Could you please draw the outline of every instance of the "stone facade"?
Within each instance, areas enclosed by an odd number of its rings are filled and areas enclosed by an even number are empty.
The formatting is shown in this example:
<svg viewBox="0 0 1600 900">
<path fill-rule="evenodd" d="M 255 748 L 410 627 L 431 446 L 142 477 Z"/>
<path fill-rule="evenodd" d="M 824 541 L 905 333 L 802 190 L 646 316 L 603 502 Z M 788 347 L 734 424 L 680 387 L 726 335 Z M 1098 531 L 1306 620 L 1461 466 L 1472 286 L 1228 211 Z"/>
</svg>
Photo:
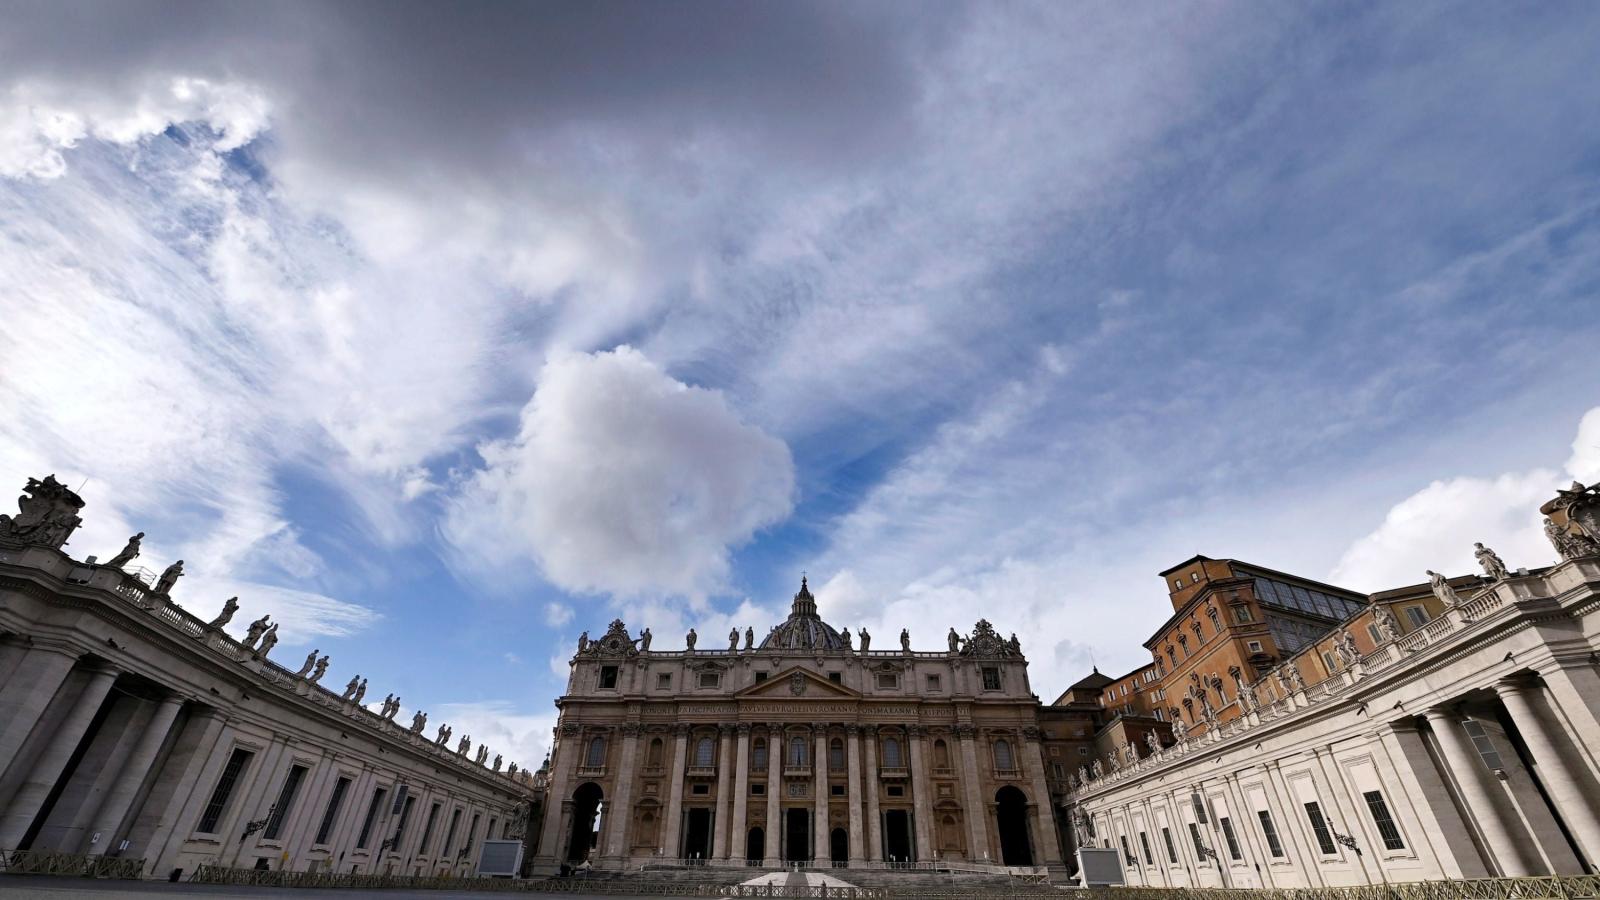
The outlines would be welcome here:
<svg viewBox="0 0 1600 900">
<path fill-rule="evenodd" d="M 1600 667 L 1600 544 L 1592 543 L 1600 492 L 1577 485 L 1558 499 L 1551 539 L 1564 560 L 1551 568 L 1513 571 L 1479 545 L 1485 576 L 1458 576 L 1376 594 L 1328 633 L 1205 702 L 1194 696 L 1194 718 L 1174 723 L 1178 742 L 1122 766 L 1100 764 L 1071 778 L 1068 803 L 1076 839 L 1122 851 L 1130 883 L 1157 886 L 1281 887 L 1357 885 L 1420 880 L 1597 872 L 1600 852 Z"/>
<path fill-rule="evenodd" d="M 618 621 L 597 641 L 582 640 L 560 708 L 548 804 L 534 870 L 546 872 L 587 859 L 596 867 L 617 869 L 670 860 L 773 867 L 793 862 L 862 867 L 937 860 L 1061 867 L 1062 855 L 1045 766 L 1045 740 L 1019 642 L 1002 638 L 984 620 L 965 638 L 951 632 L 939 652 L 913 650 L 904 632 L 899 645 L 881 649 L 822 622 L 804 580 L 789 617 L 756 647 L 752 631 L 731 634 L 728 648 L 657 652 Z"/>
<path fill-rule="evenodd" d="M 72 559 L 60 550 L 67 524 L 23 533 L 13 523 L 31 521 L 26 515 L 0 522 L 0 850 L 26 849 L 143 858 L 146 876 L 164 877 L 175 868 L 191 871 L 200 864 L 320 871 L 411 874 L 469 874 L 483 839 L 522 835 L 535 785 L 528 773 L 500 772 L 315 683 L 327 666 L 310 659 L 298 674 L 267 659 L 271 643 L 245 645 L 172 604 L 168 596 L 125 570 Z"/>
</svg>

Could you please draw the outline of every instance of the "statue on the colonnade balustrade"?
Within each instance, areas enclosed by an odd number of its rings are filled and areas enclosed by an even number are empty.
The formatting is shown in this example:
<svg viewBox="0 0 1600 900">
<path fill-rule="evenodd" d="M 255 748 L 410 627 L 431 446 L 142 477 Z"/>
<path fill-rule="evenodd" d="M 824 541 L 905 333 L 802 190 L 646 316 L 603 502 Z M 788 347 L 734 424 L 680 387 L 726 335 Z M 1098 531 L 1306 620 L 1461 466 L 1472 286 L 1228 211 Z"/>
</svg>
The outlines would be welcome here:
<svg viewBox="0 0 1600 900">
<path fill-rule="evenodd" d="M 269 626 L 270 615 L 266 615 L 248 625 L 246 639 L 243 645 L 248 649 L 253 650 Z"/>
<path fill-rule="evenodd" d="M 951 627 L 948 633 L 948 648 L 951 653 L 959 653 L 961 638 L 955 628 Z"/>
<path fill-rule="evenodd" d="M 908 630 L 903 628 L 900 637 L 900 642 L 902 651 L 907 653 L 911 652 L 911 644 Z"/>
<path fill-rule="evenodd" d="M 487 761 L 488 749 L 486 745 L 482 745 L 480 744 L 475 758 L 475 762 L 481 765 Z"/>
<path fill-rule="evenodd" d="M 1397 621 L 1386 604 L 1374 603 L 1372 608 L 1374 624 L 1386 642 L 1391 642 L 1397 640 L 1401 637 Z"/>
<path fill-rule="evenodd" d="M 361 684 L 361 677 L 358 673 L 350 680 L 341 696 L 341 699 L 349 700 L 353 698 L 357 690 Z"/>
<path fill-rule="evenodd" d="M 1545 533 L 1564 561 L 1600 554 L 1600 483 L 1586 487 L 1580 482 L 1574 481 L 1569 489 L 1559 490 L 1556 498 L 1541 505 L 1540 512 L 1546 516 Z"/>
<path fill-rule="evenodd" d="M 441 746 L 445 746 L 452 734 L 452 730 L 448 724 L 440 724 L 437 734 L 436 743 Z"/>
<path fill-rule="evenodd" d="M 210 627 L 220 629 L 229 623 L 239 608 L 239 598 L 235 596 L 227 599 L 224 604 L 222 609 L 218 616 L 209 623 Z"/>
<path fill-rule="evenodd" d="M 1162 748 L 1159 736 L 1155 729 L 1146 733 L 1146 742 L 1151 755 L 1159 753 Z"/>
<path fill-rule="evenodd" d="M 853 636 L 850 629 L 846 628 L 841 631 L 840 635 L 846 651 L 853 651 Z"/>
<path fill-rule="evenodd" d="M 859 630 L 860 644 L 860 651 L 863 655 L 869 652 L 871 640 L 871 636 L 866 627 L 862 626 Z"/>
<path fill-rule="evenodd" d="M 427 714 L 419 710 L 414 713 L 413 719 L 409 730 L 413 733 L 421 733 L 426 726 L 427 720 Z"/>
<path fill-rule="evenodd" d="M 366 678 L 362 678 L 354 694 L 353 701 L 357 704 L 361 703 L 367 690 L 368 682 Z"/>
<path fill-rule="evenodd" d="M 753 647 L 754 632 L 752 627 L 747 626 L 745 633 L 744 650 L 751 650 Z"/>
<path fill-rule="evenodd" d="M 729 651 L 733 652 L 738 650 L 739 633 L 736 627 L 732 627 L 730 631 L 729 638 L 730 642 Z"/>
<path fill-rule="evenodd" d="M 301 668 L 295 674 L 299 677 L 305 677 L 312 669 L 315 665 L 320 651 L 314 648 L 305 659 Z"/>
<path fill-rule="evenodd" d="M 184 562 L 180 559 L 165 569 L 159 577 L 156 584 L 152 590 L 155 594 L 164 595 L 169 594 L 179 577 L 184 574 L 183 569 Z"/>
<path fill-rule="evenodd" d="M 1427 570 L 1432 591 L 1438 599 L 1448 607 L 1458 606 L 1463 600 L 1449 583 L 1445 576 L 1432 570 Z"/>
<path fill-rule="evenodd" d="M 278 633 L 279 625 L 276 622 L 267 629 L 262 638 L 260 647 L 257 651 L 257 655 L 261 657 L 266 657 L 278 641 Z"/>
<path fill-rule="evenodd" d="M 502 767 L 503 759 L 501 754 L 496 754 L 493 759 L 492 766 L 492 771 L 499 772 Z"/>
<path fill-rule="evenodd" d="M 1499 581 L 1508 578 L 1510 573 L 1505 563 L 1497 553 L 1480 542 L 1476 542 L 1474 555 L 1491 581 Z"/>
<path fill-rule="evenodd" d="M 471 747 L 470 733 L 461 737 L 457 745 L 457 753 L 464 756 Z"/>
<path fill-rule="evenodd" d="M 691 626 L 686 635 L 686 641 L 687 649 L 691 652 L 695 650 L 698 637 L 695 629 Z"/>
<path fill-rule="evenodd" d="M 651 630 L 647 627 L 641 632 L 640 641 L 640 651 L 649 651 L 653 636 Z"/>
<path fill-rule="evenodd" d="M 322 678 L 326 673 L 330 660 L 329 655 L 323 655 L 317 662 L 310 676 L 309 681 L 313 684 L 318 684 Z"/>
<path fill-rule="evenodd" d="M 1353 666 L 1360 661 L 1361 656 L 1352 635 L 1346 629 L 1341 629 L 1335 640 L 1334 648 L 1341 664 L 1346 668 Z"/>
<path fill-rule="evenodd" d="M 142 538 L 146 535 L 142 531 L 129 538 L 123 549 L 108 561 L 105 565 L 112 568 L 121 568 L 140 555 Z"/>
</svg>

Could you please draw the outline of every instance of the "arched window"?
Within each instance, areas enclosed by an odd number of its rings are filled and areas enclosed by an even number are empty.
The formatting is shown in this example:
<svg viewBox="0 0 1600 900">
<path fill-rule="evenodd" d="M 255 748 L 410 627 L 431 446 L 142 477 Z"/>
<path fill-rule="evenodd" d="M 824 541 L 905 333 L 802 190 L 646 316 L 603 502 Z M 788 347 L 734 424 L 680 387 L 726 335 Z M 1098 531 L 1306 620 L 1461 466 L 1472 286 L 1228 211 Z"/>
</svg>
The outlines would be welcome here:
<svg viewBox="0 0 1600 900">
<path fill-rule="evenodd" d="M 714 740 L 708 736 L 703 736 L 697 741 L 693 765 L 700 767 L 708 767 L 714 765 Z"/>
<path fill-rule="evenodd" d="M 646 765 L 650 767 L 658 767 L 662 765 L 663 755 L 663 742 L 659 737 L 651 740 L 647 753 Z"/>
<path fill-rule="evenodd" d="M 766 770 L 767 764 L 767 744 L 765 739 L 757 739 L 754 743 L 752 754 L 752 768 L 758 771 Z"/>
<path fill-rule="evenodd" d="M 835 738 L 830 742 L 829 753 L 829 768 L 836 771 L 845 769 L 845 755 L 843 742 L 839 738 Z"/>
<path fill-rule="evenodd" d="M 790 745 L 788 765 L 793 766 L 806 766 L 806 741 L 803 737 L 797 736 L 790 739 Z"/>
<path fill-rule="evenodd" d="M 900 743 L 895 737 L 887 737 L 883 743 L 883 767 L 888 768 L 904 768 Z"/>
<path fill-rule="evenodd" d="M 596 736 L 589 742 L 587 758 L 585 765 L 591 768 L 597 768 L 603 766 L 605 762 L 605 753 L 606 749 L 605 738 L 601 736 Z"/>
<path fill-rule="evenodd" d="M 941 739 L 934 742 L 934 751 L 935 767 L 939 769 L 950 769 L 950 764 L 948 747 L 944 741 Z"/>
<path fill-rule="evenodd" d="M 1008 741 L 1002 738 L 994 743 L 994 756 L 996 769 L 1000 771 L 1013 771 L 1015 767 L 1012 749 Z"/>
</svg>

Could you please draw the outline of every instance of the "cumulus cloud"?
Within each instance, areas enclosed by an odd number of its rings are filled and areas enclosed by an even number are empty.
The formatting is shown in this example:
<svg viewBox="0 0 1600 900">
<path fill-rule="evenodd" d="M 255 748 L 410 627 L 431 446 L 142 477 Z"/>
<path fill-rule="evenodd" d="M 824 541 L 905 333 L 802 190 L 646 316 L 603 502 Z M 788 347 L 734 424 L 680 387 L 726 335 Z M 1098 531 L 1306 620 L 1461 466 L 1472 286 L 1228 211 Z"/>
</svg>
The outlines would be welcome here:
<svg viewBox="0 0 1600 900">
<path fill-rule="evenodd" d="M 544 365 L 536 392 L 523 410 L 517 436 L 480 447 L 485 466 L 465 484 L 450 511 L 445 532 L 460 553 L 505 564 L 523 558 L 536 561 L 548 579 L 568 591 L 699 596 L 724 585 L 730 549 L 789 514 L 795 489 L 793 462 L 786 444 L 741 421 L 720 393 L 679 383 L 630 346 L 607 352 L 560 354 Z"/>
<path fill-rule="evenodd" d="M 431 736 L 441 724 L 451 724 L 453 735 L 450 742 L 452 746 L 463 736 L 471 736 L 475 754 L 477 746 L 488 745 L 491 758 L 498 753 L 507 765 L 515 761 L 520 768 L 537 769 L 550 749 L 557 714 L 553 713 L 534 715 L 519 711 L 515 705 L 505 699 L 442 704 L 427 711 L 429 715 L 428 731 Z M 409 717 L 411 710 L 407 710 L 404 717 Z"/>
</svg>

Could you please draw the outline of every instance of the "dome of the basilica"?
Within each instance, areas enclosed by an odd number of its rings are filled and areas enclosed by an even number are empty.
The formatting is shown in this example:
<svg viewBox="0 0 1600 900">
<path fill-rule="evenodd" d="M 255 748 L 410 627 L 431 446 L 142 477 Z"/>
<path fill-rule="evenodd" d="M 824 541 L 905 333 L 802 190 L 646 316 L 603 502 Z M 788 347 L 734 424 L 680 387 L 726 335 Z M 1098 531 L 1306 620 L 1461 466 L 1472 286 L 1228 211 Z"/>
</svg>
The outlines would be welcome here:
<svg viewBox="0 0 1600 900">
<path fill-rule="evenodd" d="M 785 621 L 774 628 L 761 642 L 760 649 L 787 650 L 846 650 L 847 646 L 845 640 L 837 630 L 822 620 L 818 614 L 815 600 L 809 590 L 804 576 L 799 592 L 794 596 L 790 615 Z"/>
</svg>

